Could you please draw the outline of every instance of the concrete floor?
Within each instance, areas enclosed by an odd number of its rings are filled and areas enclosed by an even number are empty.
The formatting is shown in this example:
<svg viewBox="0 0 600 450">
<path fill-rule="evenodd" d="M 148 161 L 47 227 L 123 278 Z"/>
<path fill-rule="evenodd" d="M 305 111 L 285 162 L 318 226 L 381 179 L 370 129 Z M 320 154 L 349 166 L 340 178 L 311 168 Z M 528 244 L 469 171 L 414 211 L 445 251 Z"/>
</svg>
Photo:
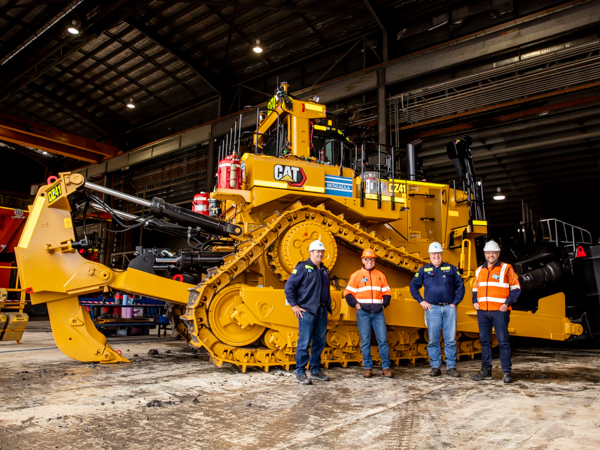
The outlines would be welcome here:
<svg viewBox="0 0 600 450">
<path fill-rule="evenodd" d="M 495 380 L 475 384 L 468 376 L 458 379 L 428 377 L 428 363 L 404 364 L 396 368 L 394 380 L 384 379 L 377 369 L 375 378 L 364 380 L 360 366 L 330 369 L 331 382 L 305 386 L 296 385 L 292 373 L 281 371 L 240 373 L 231 366 L 216 369 L 203 354 L 196 354 L 172 338 L 141 337 L 111 338 L 110 343 L 132 360 L 132 364 L 98 365 L 79 363 L 64 356 L 56 349 L 47 322 L 31 322 L 20 346 L 9 342 L 0 342 L 0 449 L 176 449 L 219 448 L 318 449 L 340 448 L 383 449 L 498 449 L 503 448 L 558 449 L 600 449 L 600 349 L 570 349 L 546 342 L 534 348 L 531 341 L 520 341 L 514 348 L 513 369 L 516 383 L 504 386 L 499 379 L 501 369 L 494 367 Z M 481 361 L 460 361 L 459 368 L 465 375 L 476 373 Z M 148 356 L 150 348 L 158 348 L 159 356 Z"/>
</svg>

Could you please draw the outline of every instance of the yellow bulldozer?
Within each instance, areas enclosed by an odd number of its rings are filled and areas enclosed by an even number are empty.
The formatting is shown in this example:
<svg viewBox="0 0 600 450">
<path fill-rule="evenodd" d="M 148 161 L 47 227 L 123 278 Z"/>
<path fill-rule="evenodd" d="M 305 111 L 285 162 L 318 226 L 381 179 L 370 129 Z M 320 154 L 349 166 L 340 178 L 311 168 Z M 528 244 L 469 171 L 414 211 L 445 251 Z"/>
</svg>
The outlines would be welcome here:
<svg viewBox="0 0 600 450">
<path fill-rule="evenodd" d="M 385 310 L 391 359 L 396 362 L 427 357 L 427 339 L 423 309 L 409 294 L 408 286 L 415 272 L 428 262 L 427 246 L 435 240 L 443 244 L 445 260 L 459 268 L 468 294 L 458 308 L 457 354 L 473 356 L 480 351 L 476 313 L 469 298 L 476 262 L 475 239 L 487 233 L 481 183 L 467 167 L 466 176 L 448 185 L 398 178 L 396 149 L 379 145 L 357 147 L 328 121 L 325 106 L 312 100 L 303 101 L 291 97 L 284 82 L 264 112 L 258 110 L 252 144 L 242 147 L 241 118 L 219 149 L 218 185 L 210 195 L 210 207 L 201 213 L 170 204 L 157 197 L 149 201 L 88 182 L 78 173 L 61 173 L 55 183 L 39 188 L 16 252 L 19 271 L 33 304 L 46 303 L 57 345 L 67 355 L 79 361 L 109 363 L 128 361 L 113 350 L 95 327 L 86 311 L 79 305 L 78 296 L 115 291 L 153 297 L 173 303 L 177 330 L 193 347 L 206 349 L 217 366 L 228 361 L 244 370 L 249 366 L 265 369 L 294 365 L 298 331 L 297 320 L 285 299 L 284 284 L 297 263 L 308 258 L 308 244 L 318 238 L 327 247 L 324 263 L 330 270 L 333 313 L 329 318 L 324 366 L 362 361 L 355 312 L 342 297 L 350 275 L 361 266 L 360 255 L 366 247 L 374 250 L 378 258 L 378 268 L 384 272 L 392 289 L 391 305 Z M 139 254 L 123 272 L 83 258 L 78 250 L 87 243 L 74 236 L 73 220 L 82 203 L 106 212 L 125 227 L 148 226 L 186 239 L 189 246 L 165 258 L 151 253 Z M 583 327 L 565 317 L 565 297 L 558 294 L 541 299 L 536 312 L 513 311 L 509 330 L 512 335 L 561 340 L 583 333 Z M 111 196 L 147 207 L 148 216 L 137 216 L 112 209 L 98 194 Z M 177 278 L 156 274 L 166 266 L 185 275 Z"/>
</svg>

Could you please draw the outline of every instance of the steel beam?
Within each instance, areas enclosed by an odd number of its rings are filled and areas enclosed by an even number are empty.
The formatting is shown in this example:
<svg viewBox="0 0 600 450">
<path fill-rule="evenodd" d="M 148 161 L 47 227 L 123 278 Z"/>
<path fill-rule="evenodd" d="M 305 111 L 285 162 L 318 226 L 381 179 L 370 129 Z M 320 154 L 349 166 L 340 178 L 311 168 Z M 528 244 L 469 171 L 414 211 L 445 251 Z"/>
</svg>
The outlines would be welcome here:
<svg viewBox="0 0 600 450">
<path fill-rule="evenodd" d="M 543 40 L 551 39 L 580 28 L 592 26 L 600 22 L 600 2 L 582 3 L 577 1 L 516 19 L 504 24 L 450 41 L 431 48 L 398 58 L 387 63 L 369 68 L 339 79 L 324 83 L 322 85 L 295 91 L 294 95 L 299 98 L 317 95 L 326 103 L 361 94 L 377 89 L 377 71 L 383 67 L 386 72 L 386 81 L 388 85 L 401 82 L 471 61 L 525 46 Z"/>
<path fill-rule="evenodd" d="M 112 145 L 106 144 L 55 129 L 19 119 L 4 115 L 0 115 L 0 128 L 6 130 L 33 137 L 34 138 L 60 145 L 64 147 L 83 151 L 87 153 L 94 153 L 103 157 L 115 157 L 118 153 L 118 148 Z M 24 145 L 30 145 L 26 139 L 20 143 Z M 95 162 L 100 158 L 97 156 L 91 159 Z"/>
<path fill-rule="evenodd" d="M 154 30 L 146 25 L 144 21 L 133 17 L 129 17 L 124 20 L 137 29 L 146 36 L 189 66 L 198 76 L 204 80 L 207 85 L 216 92 L 220 94 L 220 89 L 216 80 L 213 79 L 211 75 L 205 72 L 202 68 L 198 66 L 197 61 L 193 60 L 189 55 L 169 43 L 165 38 L 161 36 Z"/>
<path fill-rule="evenodd" d="M 179 0 L 180 3 L 189 3 L 201 4 L 218 7 L 225 7 L 223 6 L 234 7 L 236 6 L 248 9 L 262 9 L 276 11 L 283 11 L 309 13 L 319 13 L 326 14 L 338 17 L 350 14 L 348 10 L 340 9 L 314 8 L 305 8 L 280 4 L 276 5 L 270 5 L 265 2 L 252 2 L 230 1 L 219 1 L 197 0 Z M 370 14 L 367 12 L 352 10 L 351 15 L 365 16 Z"/>
<path fill-rule="evenodd" d="M 559 103 L 532 108 L 522 111 L 502 115 L 487 119 L 481 119 L 470 122 L 451 126 L 422 132 L 411 135 L 406 138 L 408 140 L 419 138 L 425 139 L 438 136 L 449 135 L 466 132 L 470 130 L 478 129 L 492 125 L 495 125 L 531 116 L 538 116 L 543 113 L 562 109 L 571 108 L 600 101 L 600 94 Z M 561 95 L 563 91 L 558 91 L 557 95 Z"/>
<path fill-rule="evenodd" d="M 388 19 L 384 10 L 377 0 L 363 0 L 365 5 L 375 20 L 382 32 L 383 54 L 383 63 L 387 62 L 389 58 L 389 33 L 392 28 L 392 25 Z"/>
<path fill-rule="evenodd" d="M 0 140 L 35 148 L 82 161 L 90 163 L 96 163 L 101 159 L 100 155 L 51 141 L 28 134 L 22 132 L 18 132 L 4 127 L 0 127 Z"/>
<path fill-rule="evenodd" d="M 3 86 L 0 90 L 0 103 L 19 90 L 36 80 L 57 65 L 70 58 L 71 55 L 103 32 L 121 21 L 129 15 L 133 14 L 150 2 L 151 0 L 121 0 L 109 6 L 106 15 L 102 16 L 95 22 L 90 24 L 85 33 L 75 37 L 70 37 L 57 44 L 45 53 L 43 57 L 28 65 L 15 67 L 14 71 L 5 75 L 3 81 Z"/>
<path fill-rule="evenodd" d="M 90 121 L 89 123 L 102 132 L 107 134 L 115 142 L 118 140 L 119 132 L 113 127 L 102 119 L 84 109 L 77 106 L 77 102 L 73 101 L 69 101 L 49 90 L 35 83 L 31 83 L 28 87 L 34 91 L 46 97 L 61 106 Z M 70 87 L 65 87 L 65 89 L 71 93 Z M 69 95 L 65 95 L 67 98 Z"/>
<path fill-rule="evenodd" d="M 377 71 L 384 68 L 386 75 L 386 85 L 396 83 L 426 74 L 444 67 L 451 66 L 537 42 L 543 39 L 550 39 L 571 31 L 600 22 L 600 2 L 583 3 L 575 1 L 560 7 L 550 9 L 514 20 L 502 25 L 454 40 L 447 43 L 406 56 L 347 76 L 293 92 L 296 98 L 307 98 L 317 94 L 323 103 L 330 103 L 378 89 Z M 197 128 L 184 132 L 179 135 L 165 139 L 170 141 L 183 138 L 192 145 L 208 141 L 212 124 L 208 123 Z M 113 166 L 104 163 L 100 166 L 85 168 L 83 172 L 96 174 L 103 173 L 111 167 L 120 168 L 127 166 L 127 162 L 115 163 Z M 153 148 L 155 144 L 149 144 L 127 154 L 136 154 L 135 161 L 140 162 L 153 153 L 147 148 Z M 202 137 L 201 141 L 194 141 L 191 135 Z M 181 147 L 174 146 L 172 152 Z M 218 2 L 221 7 L 223 2 Z"/>
</svg>

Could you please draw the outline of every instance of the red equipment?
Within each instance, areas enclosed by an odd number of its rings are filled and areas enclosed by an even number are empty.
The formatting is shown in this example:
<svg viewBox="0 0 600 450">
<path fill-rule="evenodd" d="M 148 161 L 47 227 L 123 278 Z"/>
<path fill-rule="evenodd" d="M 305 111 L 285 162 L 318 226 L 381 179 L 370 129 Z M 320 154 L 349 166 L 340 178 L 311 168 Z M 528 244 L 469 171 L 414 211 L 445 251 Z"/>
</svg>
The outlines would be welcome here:
<svg viewBox="0 0 600 450">
<path fill-rule="evenodd" d="M 233 154 L 227 156 L 219 162 L 218 169 L 218 189 L 242 189 L 243 175 L 241 169 L 240 160 L 234 152 Z"/>
<path fill-rule="evenodd" d="M 25 220 L 28 216 L 28 212 L 23 210 L 3 207 L 0 207 L 0 253 L 14 253 L 14 248 L 18 243 L 25 224 Z"/>
<path fill-rule="evenodd" d="M 194 196 L 193 205 L 193 211 L 207 216 L 209 215 L 208 204 L 209 206 L 209 194 L 205 192 L 200 192 Z"/>
</svg>

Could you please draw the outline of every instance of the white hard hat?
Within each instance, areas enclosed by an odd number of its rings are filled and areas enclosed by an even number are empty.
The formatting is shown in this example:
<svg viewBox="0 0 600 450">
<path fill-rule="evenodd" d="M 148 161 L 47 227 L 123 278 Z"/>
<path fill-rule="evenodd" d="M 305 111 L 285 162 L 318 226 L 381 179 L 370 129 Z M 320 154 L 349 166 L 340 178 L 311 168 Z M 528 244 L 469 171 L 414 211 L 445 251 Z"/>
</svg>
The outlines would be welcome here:
<svg viewBox="0 0 600 450">
<path fill-rule="evenodd" d="M 485 244 L 483 251 L 486 252 L 500 252 L 501 250 L 499 246 L 495 241 L 491 240 Z"/>
<path fill-rule="evenodd" d="M 324 251 L 326 250 L 325 247 L 321 241 L 317 240 L 314 241 L 310 243 L 308 251 L 310 251 L 308 252 L 322 250 Z"/>
<path fill-rule="evenodd" d="M 443 249 L 441 244 L 437 242 L 432 242 L 429 247 L 428 252 L 431 253 L 439 253 L 443 252 Z"/>
</svg>

